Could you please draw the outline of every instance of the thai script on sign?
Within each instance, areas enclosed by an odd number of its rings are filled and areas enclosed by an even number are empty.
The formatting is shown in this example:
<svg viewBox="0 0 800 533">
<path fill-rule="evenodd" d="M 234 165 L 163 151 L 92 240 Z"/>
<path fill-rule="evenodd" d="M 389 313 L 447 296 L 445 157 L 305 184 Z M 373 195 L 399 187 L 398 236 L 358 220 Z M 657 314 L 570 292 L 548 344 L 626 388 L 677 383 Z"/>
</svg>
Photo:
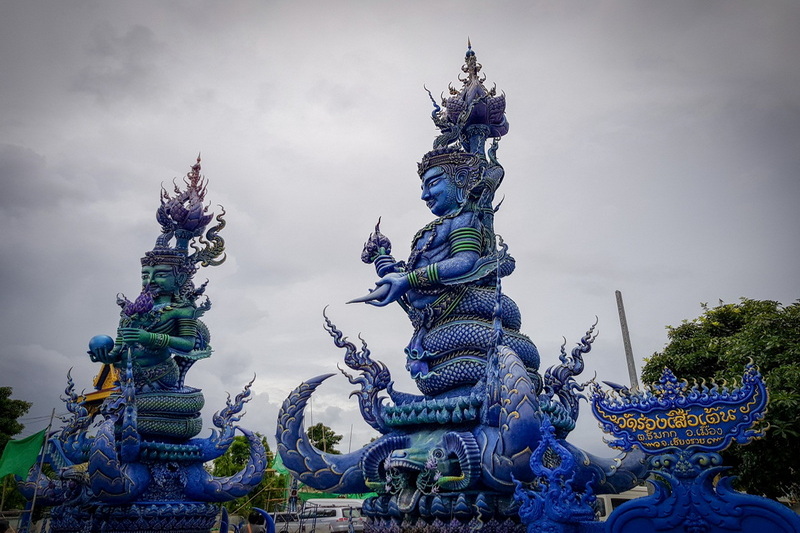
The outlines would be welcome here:
<svg viewBox="0 0 800 533">
<path fill-rule="evenodd" d="M 595 385 L 592 400 L 592 409 L 603 430 L 617 438 L 610 445 L 626 450 L 636 446 L 649 453 L 659 453 L 668 448 L 693 448 L 697 450 L 718 451 L 725 449 L 734 440 L 743 443 L 761 436 L 762 432 L 754 428 L 755 423 L 762 418 L 767 402 L 767 391 L 759 373 L 752 366 L 745 370 L 742 387 L 734 389 L 690 386 L 684 381 L 680 382 L 667 369 L 659 384 L 625 396 L 614 393 L 607 393 Z"/>
<path fill-rule="evenodd" d="M 736 408 L 710 407 L 689 409 L 683 408 L 671 409 L 665 412 L 636 413 L 632 412 L 617 414 L 606 412 L 601 408 L 597 411 L 602 414 L 602 418 L 614 425 L 616 430 L 629 432 L 637 443 L 644 448 L 651 449 L 704 445 L 716 446 L 732 428 L 728 426 L 737 421 L 737 417 L 750 411 L 749 406 L 745 405 Z"/>
<path fill-rule="evenodd" d="M 724 409 L 720 407 L 713 407 L 703 408 L 702 413 L 693 413 L 686 409 L 674 409 L 667 412 L 663 415 L 659 413 L 652 413 L 648 415 L 640 413 L 638 417 L 633 413 L 625 413 L 620 416 L 609 414 L 607 419 L 613 422 L 621 429 L 652 431 L 659 429 L 680 429 L 717 424 L 727 422 L 736 421 L 736 411 L 749 412 L 749 406 L 743 406 L 738 409 L 734 408 Z"/>
</svg>

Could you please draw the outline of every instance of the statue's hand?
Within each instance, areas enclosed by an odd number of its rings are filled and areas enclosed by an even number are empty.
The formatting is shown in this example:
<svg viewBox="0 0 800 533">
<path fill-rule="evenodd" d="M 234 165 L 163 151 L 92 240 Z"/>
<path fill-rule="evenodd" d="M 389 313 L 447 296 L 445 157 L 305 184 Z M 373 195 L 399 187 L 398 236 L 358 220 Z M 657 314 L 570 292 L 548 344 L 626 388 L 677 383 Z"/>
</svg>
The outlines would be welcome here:
<svg viewBox="0 0 800 533">
<path fill-rule="evenodd" d="M 387 285 L 383 285 L 383 286 L 372 289 L 369 293 L 365 295 L 351 300 L 347 302 L 347 304 L 356 303 L 361 303 L 368 302 L 374 300 L 382 300 L 389 292 L 390 287 Z"/>
<path fill-rule="evenodd" d="M 400 273 L 389 273 L 381 278 L 376 284 L 376 288 L 371 291 L 366 295 L 349 301 L 346 303 L 367 303 L 378 307 L 385 306 L 399 299 L 407 292 L 410 287 L 406 274 Z"/>
<path fill-rule="evenodd" d="M 91 350 L 87 352 L 89 355 L 92 362 L 107 364 L 111 364 L 117 361 L 117 354 L 111 351 L 104 347 L 99 347 Z"/>
<path fill-rule="evenodd" d="M 407 275 L 399 273 L 389 273 L 376 282 L 377 287 L 375 292 L 379 291 L 384 286 L 388 287 L 388 292 L 383 298 L 370 300 L 365 303 L 380 307 L 385 306 L 399 299 L 409 290 L 410 286 Z"/>
<path fill-rule="evenodd" d="M 111 364 L 117 361 L 119 358 L 120 347 L 115 345 L 114 341 L 111 337 L 104 335 L 97 335 L 90 340 L 88 353 L 92 362 L 97 362 L 107 364 Z"/>
<path fill-rule="evenodd" d="M 123 327 L 118 329 L 118 334 L 126 344 L 133 344 L 138 343 L 146 346 L 147 345 L 151 344 L 151 335 L 146 331 L 142 329 L 133 327 Z"/>
<path fill-rule="evenodd" d="M 361 258 L 364 263 L 370 264 L 375 262 L 380 256 L 391 256 L 391 242 L 386 236 L 381 233 L 379 228 L 380 224 L 380 217 L 374 231 L 365 242 Z M 393 258 L 390 262 L 394 262 Z"/>
<path fill-rule="evenodd" d="M 96 349 L 88 351 L 89 356 L 91 361 L 96 363 L 98 362 L 102 363 L 106 363 L 108 358 L 108 350 L 104 348 L 96 348 Z"/>
</svg>

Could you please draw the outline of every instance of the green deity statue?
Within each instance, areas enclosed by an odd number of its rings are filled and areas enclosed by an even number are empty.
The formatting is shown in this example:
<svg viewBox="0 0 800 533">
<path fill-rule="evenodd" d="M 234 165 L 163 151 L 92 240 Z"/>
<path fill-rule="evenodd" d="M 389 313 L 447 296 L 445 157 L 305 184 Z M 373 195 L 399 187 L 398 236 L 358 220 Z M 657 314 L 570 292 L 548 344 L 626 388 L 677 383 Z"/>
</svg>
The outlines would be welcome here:
<svg viewBox="0 0 800 533">
<path fill-rule="evenodd" d="M 209 230 L 203 239 L 203 232 L 213 216 L 205 213 L 207 208 L 203 206 L 205 184 L 199 174 L 200 166 L 199 161 L 187 175 L 185 192 L 175 187 L 175 197 L 163 191 L 157 218 L 163 228 L 155 247 L 141 259 L 142 293 L 132 302 L 122 296 L 118 296 L 118 303 L 122 308 L 116 339 L 91 343 L 89 354 L 92 361 L 113 365 L 119 370 L 124 370 L 131 361 L 136 391 L 173 390 L 183 388 L 183 377 L 191 364 L 211 354 L 208 328 L 198 319 L 211 307 L 208 298 L 198 305 L 197 301 L 205 289 L 205 283 L 197 289 L 192 280 L 199 263 L 203 266 L 221 264 L 225 259 L 216 260 L 224 252 L 224 241 L 216 234 L 225 225 L 221 213 L 217 218 L 218 224 Z M 202 249 L 191 241 L 196 237 L 205 245 Z M 196 251 L 192 254 L 187 253 L 190 242 Z M 176 246 L 171 247 L 170 242 L 174 237 Z"/>
</svg>

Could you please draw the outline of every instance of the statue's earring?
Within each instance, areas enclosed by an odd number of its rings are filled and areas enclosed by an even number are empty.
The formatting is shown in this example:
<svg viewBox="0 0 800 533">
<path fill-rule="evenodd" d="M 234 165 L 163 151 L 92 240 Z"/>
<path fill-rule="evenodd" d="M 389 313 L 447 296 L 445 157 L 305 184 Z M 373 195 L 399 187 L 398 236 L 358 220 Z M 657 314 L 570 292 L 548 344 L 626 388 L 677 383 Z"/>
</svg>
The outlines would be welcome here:
<svg viewBox="0 0 800 533">
<path fill-rule="evenodd" d="M 456 198 L 459 205 L 463 205 L 465 201 L 465 190 L 466 186 L 469 176 L 469 169 L 461 169 L 456 172 L 453 180 L 456 187 Z"/>
<path fill-rule="evenodd" d="M 177 286 L 175 290 L 175 294 L 176 296 L 180 295 L 182 289 L 188 279 L 188 275 L 184 273 L 180 273 L 175 277 Z"/>
<path fill-rule="evenodd" d="M 453 179 L 455 184 L 458 189 L 463 189 L 466 185 L 469 178 L 469 169 L 463 168 L 456 172 Z"/>
</svg>

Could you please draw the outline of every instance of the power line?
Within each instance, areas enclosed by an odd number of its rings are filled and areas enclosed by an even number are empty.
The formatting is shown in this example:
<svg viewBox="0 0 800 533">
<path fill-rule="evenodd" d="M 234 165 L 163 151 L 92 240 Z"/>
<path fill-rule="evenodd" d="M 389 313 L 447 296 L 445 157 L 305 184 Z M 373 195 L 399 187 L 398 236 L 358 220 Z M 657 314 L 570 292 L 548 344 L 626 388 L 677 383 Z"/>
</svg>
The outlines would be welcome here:
<svg viewBox="0 0 800 533">
<path fill-rule="evenodd" d="M 50 415 L 42 415 L 44 416 L 22 417 L 18 418 L 17 420 L 25 422 L 36 421 L 48 420 L 50 417 Z M 64 412 L 62 413 L 56 413 L 55 416 L 58 417 L 66 416 L 70 414 L 69 412 Z"/>
</svg>

